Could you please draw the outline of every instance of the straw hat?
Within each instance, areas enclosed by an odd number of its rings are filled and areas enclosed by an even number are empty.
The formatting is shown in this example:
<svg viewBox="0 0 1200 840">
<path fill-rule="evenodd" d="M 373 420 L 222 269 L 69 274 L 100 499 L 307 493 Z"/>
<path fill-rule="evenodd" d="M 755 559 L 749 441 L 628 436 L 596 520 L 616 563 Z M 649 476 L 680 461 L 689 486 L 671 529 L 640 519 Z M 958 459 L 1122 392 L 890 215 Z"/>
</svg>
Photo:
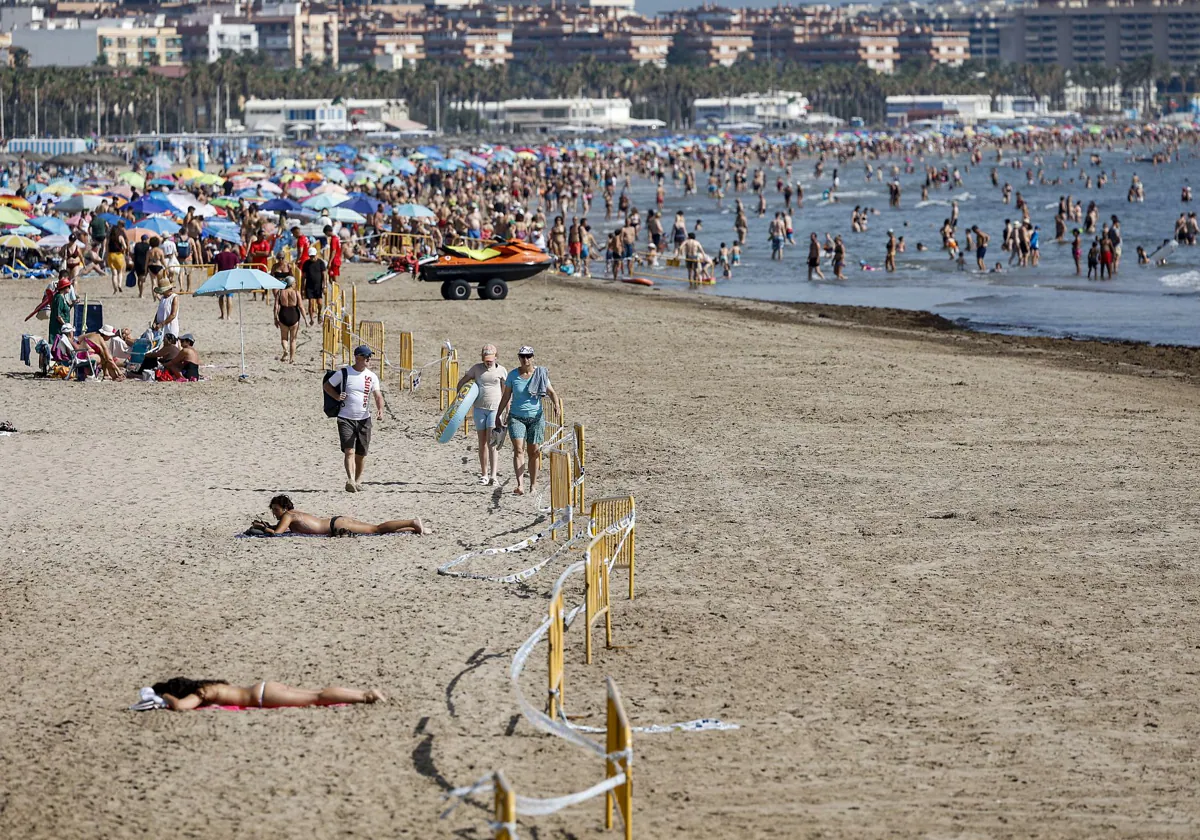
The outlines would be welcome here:
<svg viewBox="0 0 1200 840">
<path fill-rule="evenodd" d="M 168 281 L 153 288 L 153 293 L 158 294 L 165 294 L 174 291 L 175 287 L 173 283 Z"/>
</svg>

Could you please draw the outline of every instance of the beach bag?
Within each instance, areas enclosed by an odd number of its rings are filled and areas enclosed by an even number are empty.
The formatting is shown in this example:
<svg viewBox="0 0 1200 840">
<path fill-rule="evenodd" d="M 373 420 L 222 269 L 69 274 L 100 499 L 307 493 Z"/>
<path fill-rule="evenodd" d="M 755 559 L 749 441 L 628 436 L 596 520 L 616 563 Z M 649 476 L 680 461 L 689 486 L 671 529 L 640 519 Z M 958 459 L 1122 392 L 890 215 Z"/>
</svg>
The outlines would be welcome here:
<svg viewBox="0 0 1200 840">
<path fill-rule="evenodd" d="M 342 407 L 343 403 L 331 396 L 324 388 L 336 371 L 329 371 L 324 374 L 322 382 L 322 392 L 324 400 L 324 412 L 326 417 L 334 418 L 337 417 Z M 343 390 L 346 386 L 348 375 L 347 368 L 343 367 L 341 370 L 343 375 Z"/>
<path fill-rule="evenodd" d="M 126 287 L 129 288 L 135 287 L 137 284 L 137 276 L 135 271 L 131 270 L 127 272 L 125 280 Z"/>
</svg>

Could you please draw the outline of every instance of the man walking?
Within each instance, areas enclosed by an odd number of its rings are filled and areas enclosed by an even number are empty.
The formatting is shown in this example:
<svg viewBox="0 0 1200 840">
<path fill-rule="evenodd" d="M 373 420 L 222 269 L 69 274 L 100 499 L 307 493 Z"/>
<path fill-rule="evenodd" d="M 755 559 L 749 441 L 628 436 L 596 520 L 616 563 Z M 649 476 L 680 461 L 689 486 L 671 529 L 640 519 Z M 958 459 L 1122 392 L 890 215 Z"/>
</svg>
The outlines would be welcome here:
<svg viewBox="0 0 1200 840">
<path fill-rule="evenodd" d="M 371 439 L 372 425 L 370 404 L 373 397 L 377 419 L 383 420 L 383 399 L 379 379 L 367 366 L 374 352 L 366 344 L 355 347 L 353 367 L 337 369 L 324 385 L 325 393 L 342 403 L 337 420 L 340 447 L 344 455 L 344 465 L 347 478 L 345 488 L 346 492 L 362 492 L 361 480 Z"/>
</svg>

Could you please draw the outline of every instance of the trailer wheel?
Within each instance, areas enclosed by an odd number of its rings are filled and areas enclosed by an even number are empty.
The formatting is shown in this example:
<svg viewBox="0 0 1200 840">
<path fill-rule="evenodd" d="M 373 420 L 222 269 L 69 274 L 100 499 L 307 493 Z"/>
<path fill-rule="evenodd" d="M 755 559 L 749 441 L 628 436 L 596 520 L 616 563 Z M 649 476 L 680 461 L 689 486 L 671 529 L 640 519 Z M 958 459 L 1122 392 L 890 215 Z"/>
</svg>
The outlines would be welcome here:
<svg viewBox="0 0 1200 840">
<path fill-rule="evenodd" d="M 469 299 L 471 294 L 471 286 L 466 280 L 458 280 L 448 281 L 447 299 L 460 301 Z"/>
<path fill-rule="evenodd" d="M 506 298 L 509 290 L 508 285 L 503 279 L 496 278 L 485 282 L 480 288 L 480 297 L 493 300 L 502 300 Z"/>
</svg>

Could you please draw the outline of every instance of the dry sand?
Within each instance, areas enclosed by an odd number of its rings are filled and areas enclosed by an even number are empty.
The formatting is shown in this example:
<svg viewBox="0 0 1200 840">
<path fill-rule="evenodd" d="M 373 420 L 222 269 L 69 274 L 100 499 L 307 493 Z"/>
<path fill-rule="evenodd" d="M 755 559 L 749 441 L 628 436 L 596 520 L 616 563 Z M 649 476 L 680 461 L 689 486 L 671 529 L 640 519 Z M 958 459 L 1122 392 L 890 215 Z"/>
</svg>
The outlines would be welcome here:
<svg viewBox="0 0 1200 840">
<path fill-rule="evenodd" d="M 421 362 L 449 338 L 469 362 L 486 339 L 513 365 L 517 344 L 531 342 L 589 441 L 589 495 L 632 491 L 639 505 L 637 600 L 615 602 L 616 649 L 583 666 L 581 633 L 571 630 L 567 685 L 569 711 L 601 719 L 604 676 L 618 680 L 636 725 L 715 717 L 741 724 L 740 731 L 646 736 L 636 740 L 636 837 L 1190 837 L 1198 834 L 1200 660 L 1196 568 L 1200 396 L 1187 352 L 1177 374 L 1123 364 L 1118 351 L 844 323 L 828 308 L 691 300 L 686 293 L 538 280 L 516 285 L 507 302 L 445 303 L 434 287 L 403 280 L 360 288 L 360 314 L 414 332 Z M 510 653 L 536 627 L 558 567 L 521 589 L 439 578 L 434 567 L 469 547 L 508 543 L 538 529 L 532 501 L 513 498 L 509 461 L 498 491 L 475 484 L 475 454 L 463 441 L 437 446 L 434 368 L 416 396 L 390 389 L 393 418 L 378 424 L 363 495 L 344 493 L 333 424 L 320 414 L 318 334 L 309 330 L 297 367 L 269 361 L 277 345 L 264 305 L 246 305 L 251 384 L 237 383 L 237 325 L 217 322 L 213 300 L 185 300 L 182 315 L 213 380 L 188 386 L 34 381 L 11 357 L 0 380 L 0 414 L 23 432 L 0 440 L 0 633 L 0 837 L 485 837 L 486 811 L 472 803 L 439 821 L 442 790 L 502 767 L 520 793 L 547 796 L 584 788 L 601 772 L 584 753 L 519 721 L 506 679 Z M 384 688 L 394 700 L 384 707 L 175 714 L 126 712 L 139 687 L 176 674 Z M 233 540 L 283 490 L 308 511 L 376 519 L 420 514 L 436 531 L 425 538 Z M 604 837 L 599 801 L 524 823 L 522 837 Z M 2 282 L 0 340 L 12 352 L 39 284 Z M 105 297 L 108 321 L 135 327 L 149 319 L 153 304 Z M 539 650 L 527 671 L 530 696 L 540 694 L 545 662 Z M 87 278 L 83 290 L 103 295 L 105 281 Z M 1162 354 L 1138 349 L 1144 366 Z"/>
</svg>

